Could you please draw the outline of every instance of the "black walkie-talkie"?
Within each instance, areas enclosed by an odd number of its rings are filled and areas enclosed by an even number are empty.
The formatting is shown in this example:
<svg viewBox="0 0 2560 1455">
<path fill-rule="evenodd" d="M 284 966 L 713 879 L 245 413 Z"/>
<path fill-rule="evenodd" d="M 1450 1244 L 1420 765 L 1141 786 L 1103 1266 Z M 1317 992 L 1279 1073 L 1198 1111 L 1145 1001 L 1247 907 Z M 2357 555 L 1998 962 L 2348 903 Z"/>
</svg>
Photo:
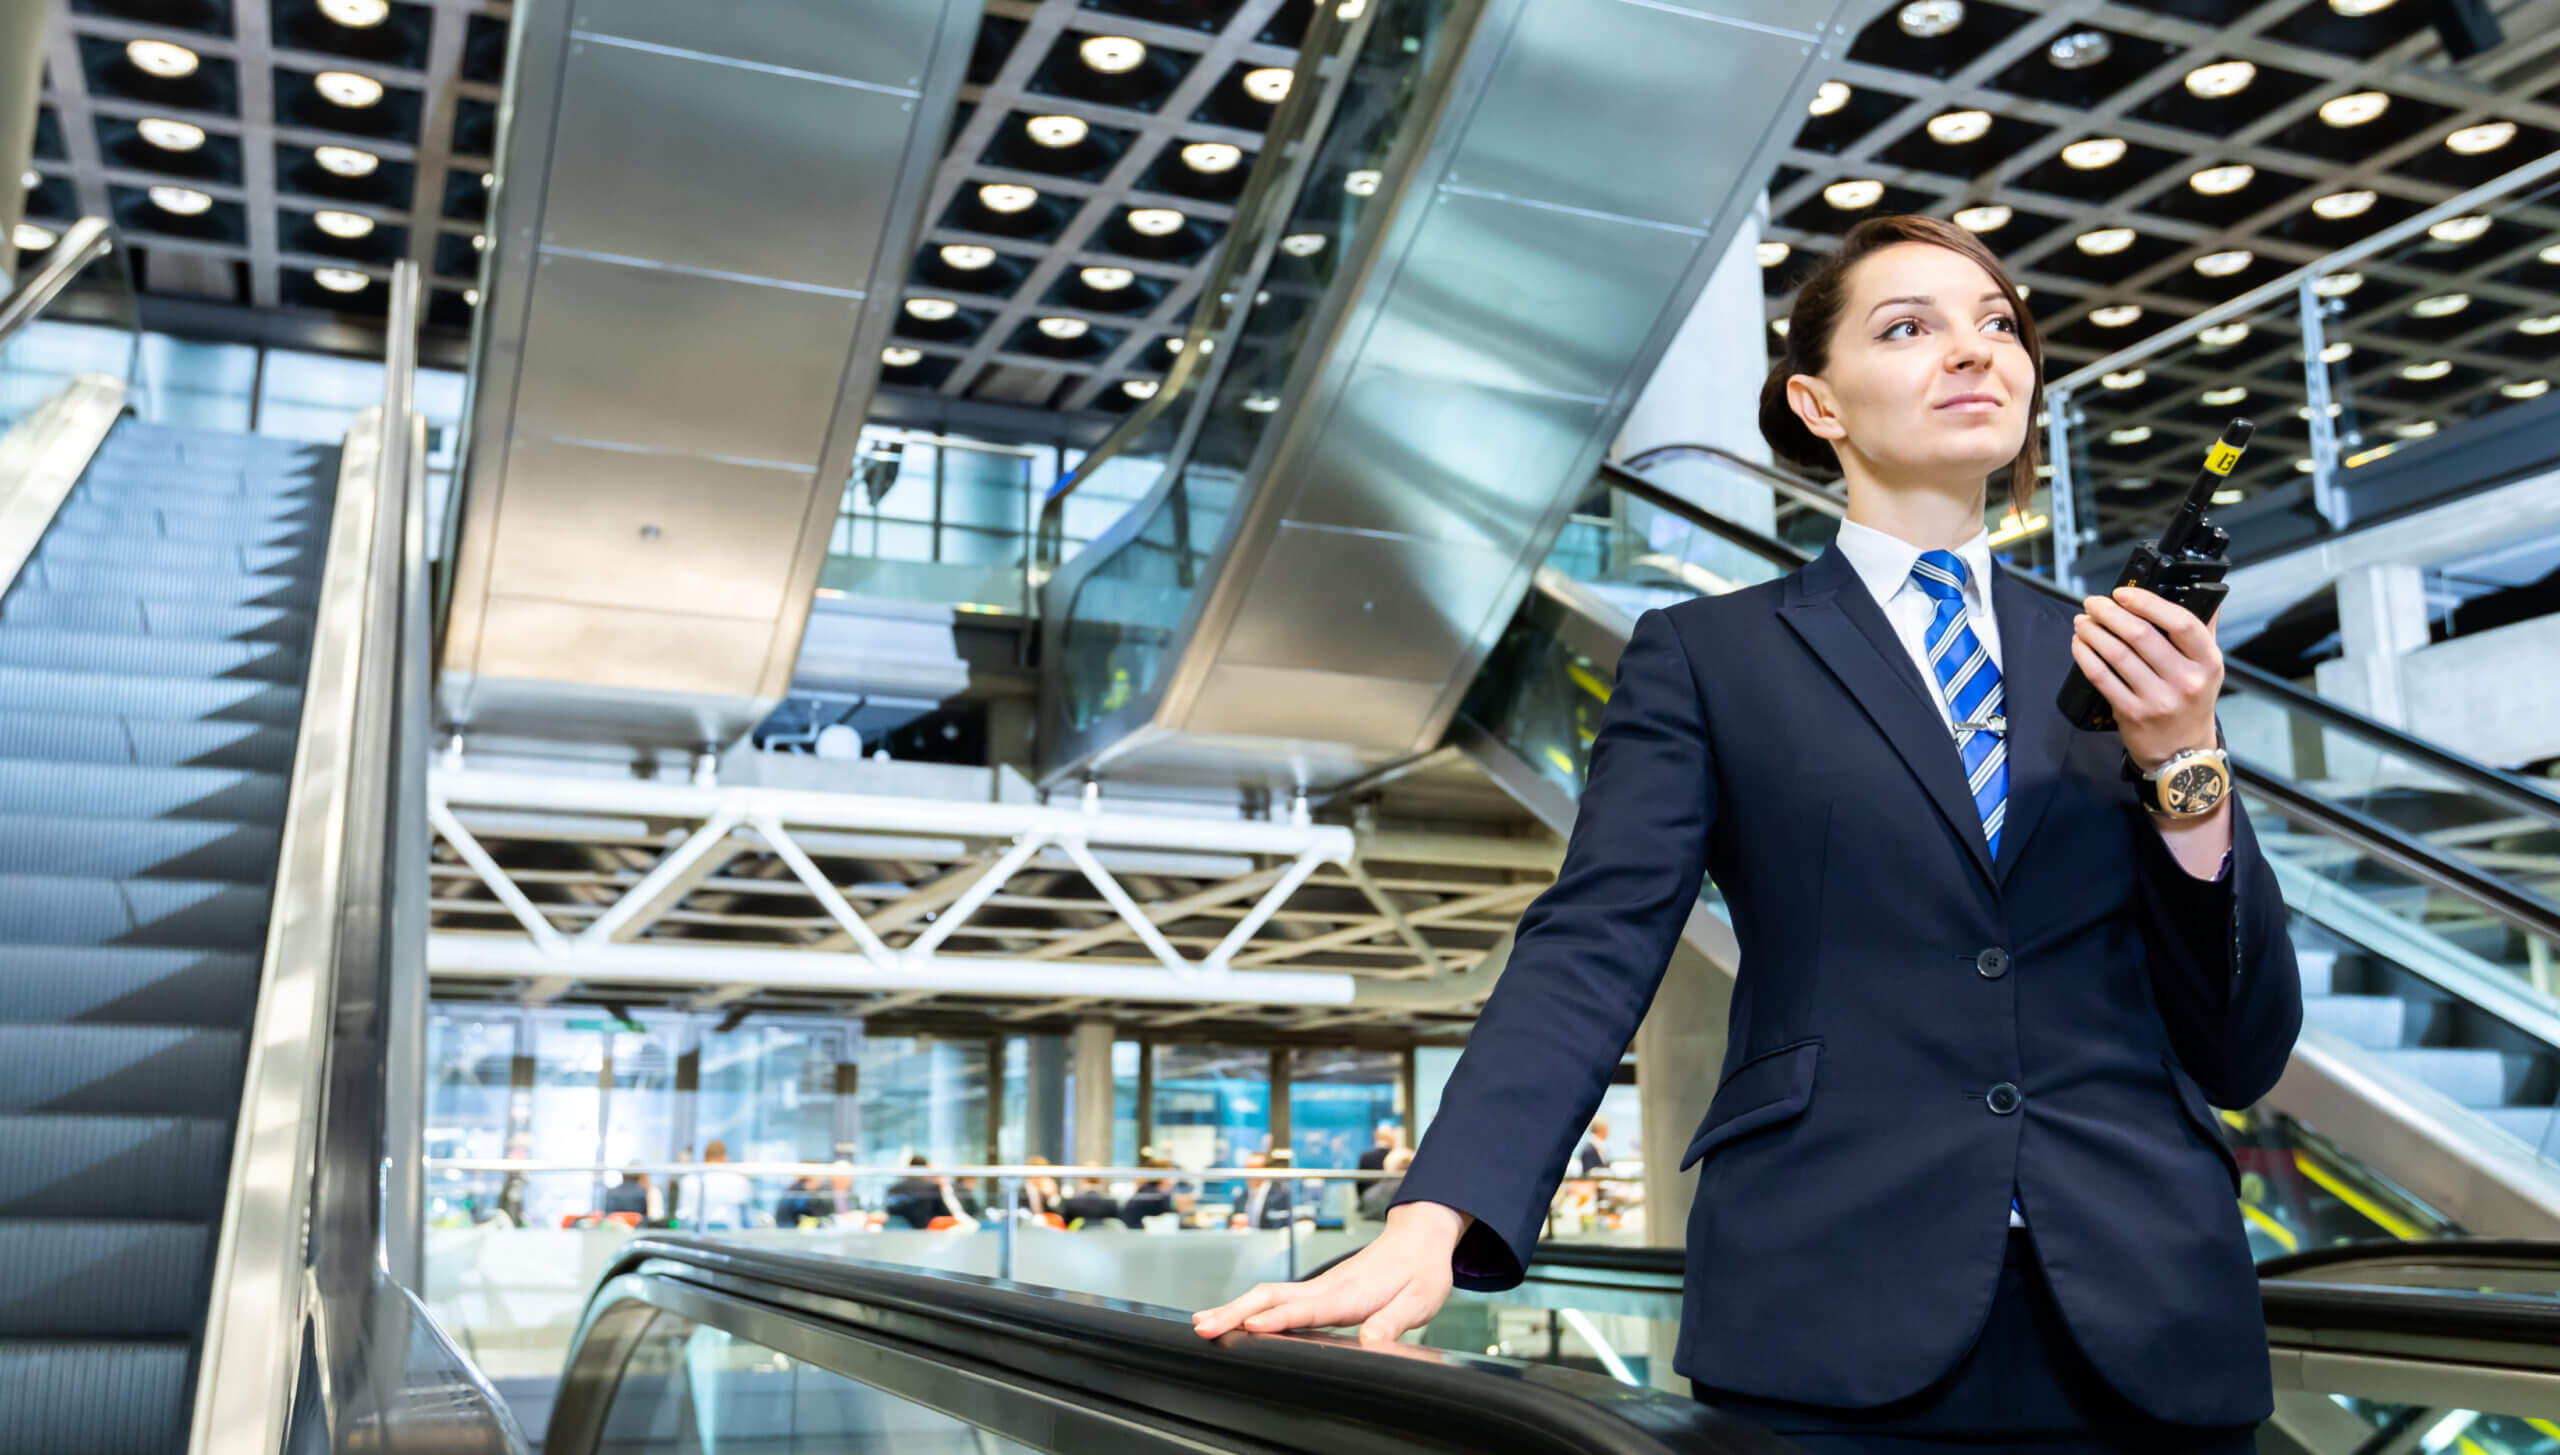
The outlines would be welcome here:
<svg viewBox="0 0 2560 1455">
<path fill-rule="evenodd" d="M 2203 516 L 2212 494 L 2230 474 L 2253 434 L 2253 422 L 2235 417 L 2209 452 L 2194 485 L 2156 543 L 2137 545 L 2115 584 L 2139 586 L 2186 608 L 2208 623 L 2229 589 L 2226 585 L 2228 534 Z M 2112 730 L 2117 726 L 2111 705 L 2075 664 L 2057 698 L 2061 713 L 2078 728 L 2090 731 Z"/>
</svg>

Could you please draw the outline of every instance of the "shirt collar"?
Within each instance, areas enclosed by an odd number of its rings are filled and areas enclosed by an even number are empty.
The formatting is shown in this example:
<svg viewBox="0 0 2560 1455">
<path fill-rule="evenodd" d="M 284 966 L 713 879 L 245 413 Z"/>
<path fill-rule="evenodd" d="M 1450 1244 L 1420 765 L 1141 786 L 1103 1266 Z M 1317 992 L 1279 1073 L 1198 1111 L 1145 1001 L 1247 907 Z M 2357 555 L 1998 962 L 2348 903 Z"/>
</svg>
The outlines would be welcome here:
<svg viewBox="0 0 2560 1455">
<path fill-rule="evenodd" d="M 1881 607 L 1903 589 L 1912 586 L 1911 573 L 1923 549 L 1885 532 L 1854 521 L 1842 520 L 1835 543 Z M 1967 568 L 1966 598 L 1970 607 L 1985 608 L 1992 564 L 1986 528 L 1955 550 Z"/>
</svg>

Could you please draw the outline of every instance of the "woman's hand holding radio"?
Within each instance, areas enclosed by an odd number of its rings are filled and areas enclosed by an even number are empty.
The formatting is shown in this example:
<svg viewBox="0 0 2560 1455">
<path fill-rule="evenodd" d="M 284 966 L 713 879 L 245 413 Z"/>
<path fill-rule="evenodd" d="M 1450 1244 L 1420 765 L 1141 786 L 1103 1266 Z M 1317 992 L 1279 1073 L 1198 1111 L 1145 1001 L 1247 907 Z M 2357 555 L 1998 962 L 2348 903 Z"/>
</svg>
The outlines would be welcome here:
<svg viewBox="0 0 2560 1455">
<path fill-rule="evenodd" d="M 2153 770 L 2179 751 L 2216 747 L 2215 709 L 2224 678 L 2224 662 L 2211 626 L 2185 608 L 2143 588 L 2127 586 L 2108 596 L 2088 596 L 2083 614 L 2075 619 L 2074 657 L 2081 670 L 2113 707 L 2123 748 L 2139 768 Z"/>
</svg>

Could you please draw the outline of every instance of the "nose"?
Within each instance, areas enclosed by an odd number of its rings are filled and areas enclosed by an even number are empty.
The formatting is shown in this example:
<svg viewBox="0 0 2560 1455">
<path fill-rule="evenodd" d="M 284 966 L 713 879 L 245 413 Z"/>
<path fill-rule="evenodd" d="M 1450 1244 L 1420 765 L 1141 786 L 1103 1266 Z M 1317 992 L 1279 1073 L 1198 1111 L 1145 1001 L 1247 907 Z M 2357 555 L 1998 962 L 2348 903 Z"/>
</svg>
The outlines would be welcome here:
<svg viewBox="0 0 2560 1455">
<path fill-rule="evenodd" d="M 1950 334 L 1951 341 L 1947 353 L 1948 368 L 1958 371 L 1987 367 L 1992 357 L 1988 344 L 1978 335 L 1956 330 Z"/>
</svg>

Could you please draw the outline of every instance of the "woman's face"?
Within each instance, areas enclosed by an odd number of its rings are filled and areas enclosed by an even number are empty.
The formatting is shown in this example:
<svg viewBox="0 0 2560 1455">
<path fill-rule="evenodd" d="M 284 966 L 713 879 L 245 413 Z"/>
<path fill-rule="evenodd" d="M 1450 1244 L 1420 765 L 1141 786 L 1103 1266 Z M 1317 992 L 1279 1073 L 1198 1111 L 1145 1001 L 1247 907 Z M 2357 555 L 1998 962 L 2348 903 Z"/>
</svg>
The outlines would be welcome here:
<svg viewBox="0 0 2560 1455">
<path fill-rule="evenodd" d="M 2025 439 L 2035 375 L 2014 310 L 1988 271 L 1960 253 L 1926 243 L 1901 243 L 1871 255 L 1853 268 L 1823 374 L 1793 376 L 1789 399 L 1814 434 L 1832 442 L 1845 462 L 1860 462 L 1879 480 L 1980 480 L 2016 457 Z"/>
</svg>

